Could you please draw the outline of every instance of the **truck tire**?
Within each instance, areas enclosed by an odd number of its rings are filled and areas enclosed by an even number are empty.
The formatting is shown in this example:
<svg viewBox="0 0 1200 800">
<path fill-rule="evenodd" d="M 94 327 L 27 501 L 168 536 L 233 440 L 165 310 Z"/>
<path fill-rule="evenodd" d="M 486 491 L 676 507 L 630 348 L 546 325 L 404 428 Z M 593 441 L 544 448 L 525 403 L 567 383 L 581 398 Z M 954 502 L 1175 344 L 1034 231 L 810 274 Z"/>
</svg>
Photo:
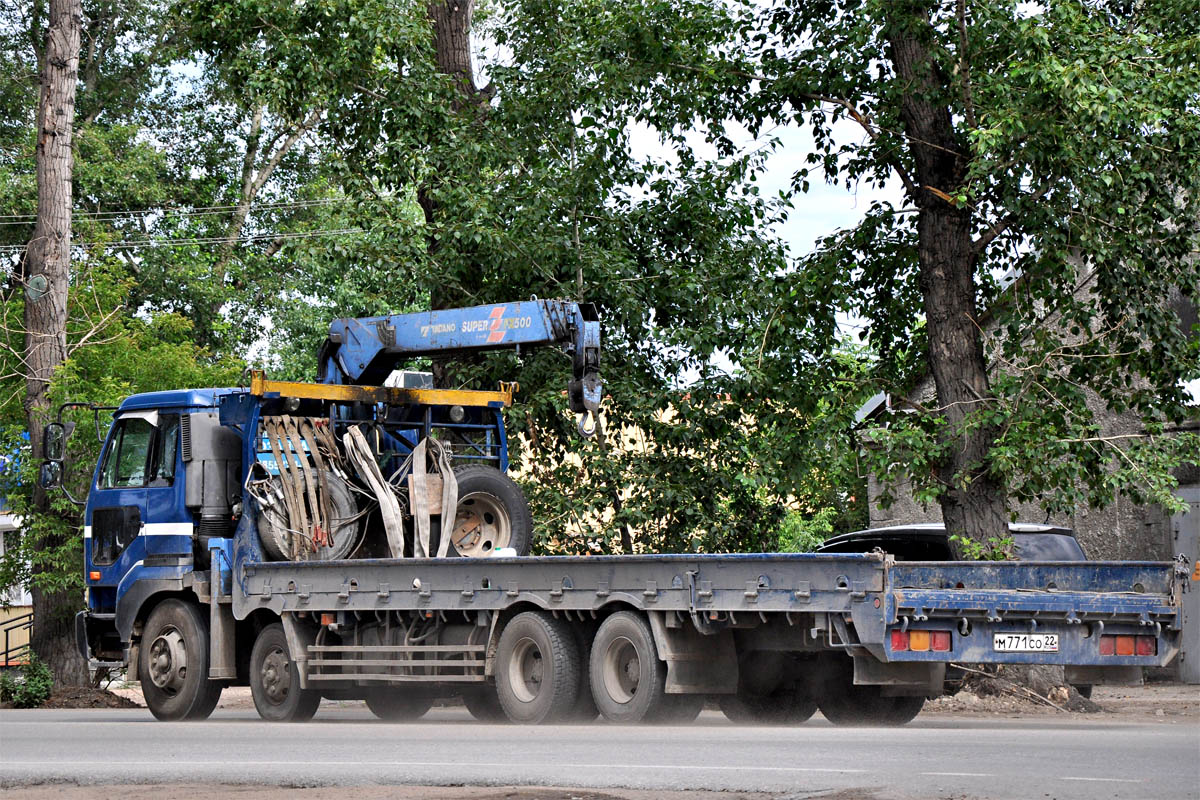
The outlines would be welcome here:
<svg viewBox="0 0 1200 800">
<path fill-rule="evenodd" d="M 325 471 L 323 475 L 324 483 L 328 488 L 328 497 L 331 519 L 340 521 L 330 535 L 330 546 L 319 547 L 313 552 L 307 554 L 307 560 L 338 560 L 348 558 L 359 542 L 361 527 L 358 517 L 358 508 L 349 485 L 344 479 L 330 471 Z M 288 517 L 281 500 L 277 505 L 263 507 L 258 527 L 259 537 L 265 553 L 270 560 L 286 561 L 291 559 L 290 551 L 291 535 L 288 531 Z M 280 478 L 275 477 L 272 484 L 274 496 L 282 497 Z"/>
<path fill-rule="evenodd" d="M 139 652 L 138 668 L 145 700 L 155 718 L 166 721 L 206 719 L 215 708 L 224 684 L 209 679 L 209 644 L 208 629 L 197 607 L 180 599 L 172 598 L 161 601 L 151 612 L 144 627 Z"/>
<path fill-rule="evenodd" d="M 496 657 L 496 692 L 501 706 L 511 721 L 523 724 L 541 724 L 563 721 L 575 707 L 579 687 L 580 657 L 575 639 L 569 625 L 545 612 L 536 611 L 519 613 L 504 627 L 499 640 Z"/>
<path fill-rule="evenodd" d="M 314 716 L 321 699 L 320 693 L 312 689 L 300 689 L 298 668 L 289 653 L 285 634 L 281 623 L 274 623 L 262 629 L 251 651 L 249 680 L 256 709 L 262 719 L 275 722 L 300 722 L 309 720 Z"/>
<path fill-rule="evenodd" d="M 827 720 L 836 726 L 900 726 L 914 719 L 923 707 L 926 698 L 920 696 L 884 696 L 880 685 L 854 685 L 853 680 L 853 661 L 845 657 L 832 657 L 823 660 L 820 672 L 818 698 L 818 707 Z"/>
<path fill-rule="evenodd" d="M 532 541 L 532 518 L 527 499 L 519 486 L 497 468 L 475 465 L 457 469 L 454 474 L 458 482 L 458 505 L 449 549 L 450 555 L 470 557 L 488 557 L 498 548 L 513 548 L 518 556 L 529 555 Z"/>
<path fill-rule="evenodd" d="M 817 710 L 818 704 L 803 691 L 794 687 L 780 689 L 766 695 L 738 694 L 720 696 L 718 702 L 721 710 L 729 720 L 738 723 L 768 725 L 797 725 L 806 722 Z"/>
<path fill-rule="evenodd" d="M 463 702 L 469 713 L 478 721 L 488 723 L 508 723 L 509 719 L 500 703 L 494 687 L 486 686 L 481 689 L 463 691 L 462 697 Z"/>
<path fill-rule="evenodd" d="M 368 708 L 378 719 L 391 722 L 402 722 L 418 720 L 428 712 L 433 704 L 433 697 L 417 695 L 403 689 L 392 688 L 372 691 L 365 696 L 365 702 Z"/>
<path fill-rule="evenodd" d="M 739 678 L 736 694 L 719 696 L 718 703 L 722 711 L 730 721 L 749 724 L 794 725 L 807 721 L 817 710 L 817 704 L 804 684 L 794 679 L 799 667 L 794 657 L 776 651 L 747 651 L 739 657 Z"/>
<path fill-rule="evenodd" d="M 699 694 L 666 694 L 657 712 L 646 719 L 647 722 L 664 725 L 682 725 L 694 722 L 701 712 L 704 704 L 704 696 Z"/>
<path fill-rule="evenodd" d="M 577 723 L 586 723 L 594 721 L 600 714 L 592 694 L 589 679 L 589 666 L 592 643 L 594 639 L 595 630 L 593 626 L 580 623 L 576 623 L 571 626 L 580 656 L 580 666 L 578 696 L 574 707 L 568 715 L 565 721 Z"/>
<path fill-rule="evenodd" d="M 650 627 L 642 615 L 628 611 L 619 611 L 606 618 L 599 628 L 593 642 L 588 669 L 593 697 L 602 716 L 609 721 L 623 723 L 654 722 L 669 715 L 672 702 L 665 693 L 666 665 L 659 658 Z"/>
</svg>

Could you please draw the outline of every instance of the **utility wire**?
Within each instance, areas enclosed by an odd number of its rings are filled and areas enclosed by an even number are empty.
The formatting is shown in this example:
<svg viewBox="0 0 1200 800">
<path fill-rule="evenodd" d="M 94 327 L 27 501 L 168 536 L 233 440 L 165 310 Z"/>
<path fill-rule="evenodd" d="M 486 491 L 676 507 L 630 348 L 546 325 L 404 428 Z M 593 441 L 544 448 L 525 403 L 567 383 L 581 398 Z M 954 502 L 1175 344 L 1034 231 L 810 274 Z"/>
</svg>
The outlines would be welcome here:
<svg viewBox="0 0 1200 800">
<path fill-rule="evenodd" d="M 107 242 L 103 241 L 72 243 L 72 247 L 85 248 L 97 247 L 111 249 L 149 249 L 218 244 L 226 244 L 232 241 L 225 237 L 204 237 L 181 239 L 155 239 Z M 242 244 L 266 241 L 286 240 L 321 237 L 349 237 L 363 235 L 369 231 L 359 228 L 345 228 L 287 233 L 268 233 L 248 235 L 232 240 L 234 244 Z M 0 245 L 0 253 L 7 255 L 17 254 L 25 250 L 28 245 Z"/>
<path fill-rule="evenodd" d="M 223 215 L 237 210 L 240 206 L 235 205 L 198 207 L 189 209 L 149 209 L 134 211 L 77 212 L 72 215 L 73 220 L 110 221 L 128 218 L 160 215 L 165 218 Z M 250 212 L 270 210 L 290 210 L 357 202 L 354 198 L 333 199 L 255 204 L 250 208 Z M 36 214 L 24 215 L 0 215 L 0 225 L 25 225 L 35 222 L 37 218 Z"/>
</svg>

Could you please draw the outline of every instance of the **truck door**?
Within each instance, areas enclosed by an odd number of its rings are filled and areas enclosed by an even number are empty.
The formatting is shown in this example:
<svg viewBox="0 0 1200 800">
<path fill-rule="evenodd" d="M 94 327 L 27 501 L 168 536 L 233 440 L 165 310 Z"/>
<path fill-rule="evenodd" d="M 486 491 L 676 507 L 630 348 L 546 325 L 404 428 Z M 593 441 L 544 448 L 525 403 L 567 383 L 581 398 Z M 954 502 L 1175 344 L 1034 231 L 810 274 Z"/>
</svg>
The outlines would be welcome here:
<svg viewBox="0 0 1200 800">
<path fill-rule="evenodd" d="M 91 540 L 85 552 L 89 571 L 101 571 L 101 584 L 113 586 L 139 562 L 146 566 L 176 564 L 192 553 L 192 524 L 190 516 L 182 501 L 182 486 L 175 479 L 179 469 L 179 415 L 152 411 L 133 411 L 122 413 L 114 423 L 89 497 L 85 522 Z"/>
</svg>

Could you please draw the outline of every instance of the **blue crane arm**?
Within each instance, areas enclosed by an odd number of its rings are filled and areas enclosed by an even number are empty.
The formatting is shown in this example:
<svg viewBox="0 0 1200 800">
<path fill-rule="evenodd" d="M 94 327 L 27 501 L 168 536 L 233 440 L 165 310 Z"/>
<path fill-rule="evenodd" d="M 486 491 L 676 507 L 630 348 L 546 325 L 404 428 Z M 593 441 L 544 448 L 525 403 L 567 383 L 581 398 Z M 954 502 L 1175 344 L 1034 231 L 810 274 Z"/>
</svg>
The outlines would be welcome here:
<svg viewBox="0 0 1200 800">
<path fill-rule="evenodd" d="M 451 356 L 511 347 L 561 345 L 573 359 L 573 376 L 568 386 L 570 405 L 573 412 L 594 417 L 601 399 L 602 385 L 599 372 L 600 344 L 599 320 L 594 305 L 562 300 L 534 300 L 509 303 L 362 318 L 338 318 L 331 323 L 329 335 L 318 353 L 319 380 L 324 383 L 380 385 L 395 368 L 409 359 L 425 356 Z M 581 431 L 588 433 L 581 421 Z"/>
</svg>

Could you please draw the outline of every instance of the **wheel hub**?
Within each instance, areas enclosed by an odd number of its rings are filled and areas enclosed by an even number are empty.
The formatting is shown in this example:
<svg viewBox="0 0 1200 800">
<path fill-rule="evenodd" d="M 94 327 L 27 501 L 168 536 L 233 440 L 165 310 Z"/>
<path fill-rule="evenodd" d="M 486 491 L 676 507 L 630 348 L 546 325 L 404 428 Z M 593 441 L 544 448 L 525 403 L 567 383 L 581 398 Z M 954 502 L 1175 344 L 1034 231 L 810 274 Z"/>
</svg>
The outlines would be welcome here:
<svg viewBox="0 0 1200 800">
<path fill-rule="evenodd" d="M 632 701 L 637 692 L 640 676 L 640 660 L 635 646 L 629 639 L 622 637 L 611 642 L 605 653 L 602 676 L 605 688 L 610 698 L 617 703 L 625 704 Z"/>
<path fill-rule="evenodd" d="M 462 556 L 471 557 L 489 556 L 496 548 L 508 547 L 511 537 L 511 522 L 509 512 L 496 496 L 480 492 L 473 492 L 459 499 L 451 540 L 457 552 Z"/>
<path fill-rule="evenodd" d="M 149 649 L 149 669 L 151 682 L 158 688 L 168 694 L 175 695 L 181 690 L 186 679 L 187 663 L 187 653 L 184 638 L 178 630 L 172 627 L 164 630 L 151 642 Z"/>
<path fill-rule="evenodd" d="M 286 654 L 282 649 L 276 648 L 266 655 L 263 661 L 261 671 L 261 685 L 269 701 L 275 704 L 282 704 L 286 699 L 290 689 L 291 678 L 290 665 Z"/>
<path fill-rule="evenodd" d="M 518 700 L 525 703 L 532 702 L 541 691 L 544 669 L 542 654 L 534 641 L 530 639 L 524 639 L 516 645 L 510 664 L 510 684 Z"/>
</svg>

